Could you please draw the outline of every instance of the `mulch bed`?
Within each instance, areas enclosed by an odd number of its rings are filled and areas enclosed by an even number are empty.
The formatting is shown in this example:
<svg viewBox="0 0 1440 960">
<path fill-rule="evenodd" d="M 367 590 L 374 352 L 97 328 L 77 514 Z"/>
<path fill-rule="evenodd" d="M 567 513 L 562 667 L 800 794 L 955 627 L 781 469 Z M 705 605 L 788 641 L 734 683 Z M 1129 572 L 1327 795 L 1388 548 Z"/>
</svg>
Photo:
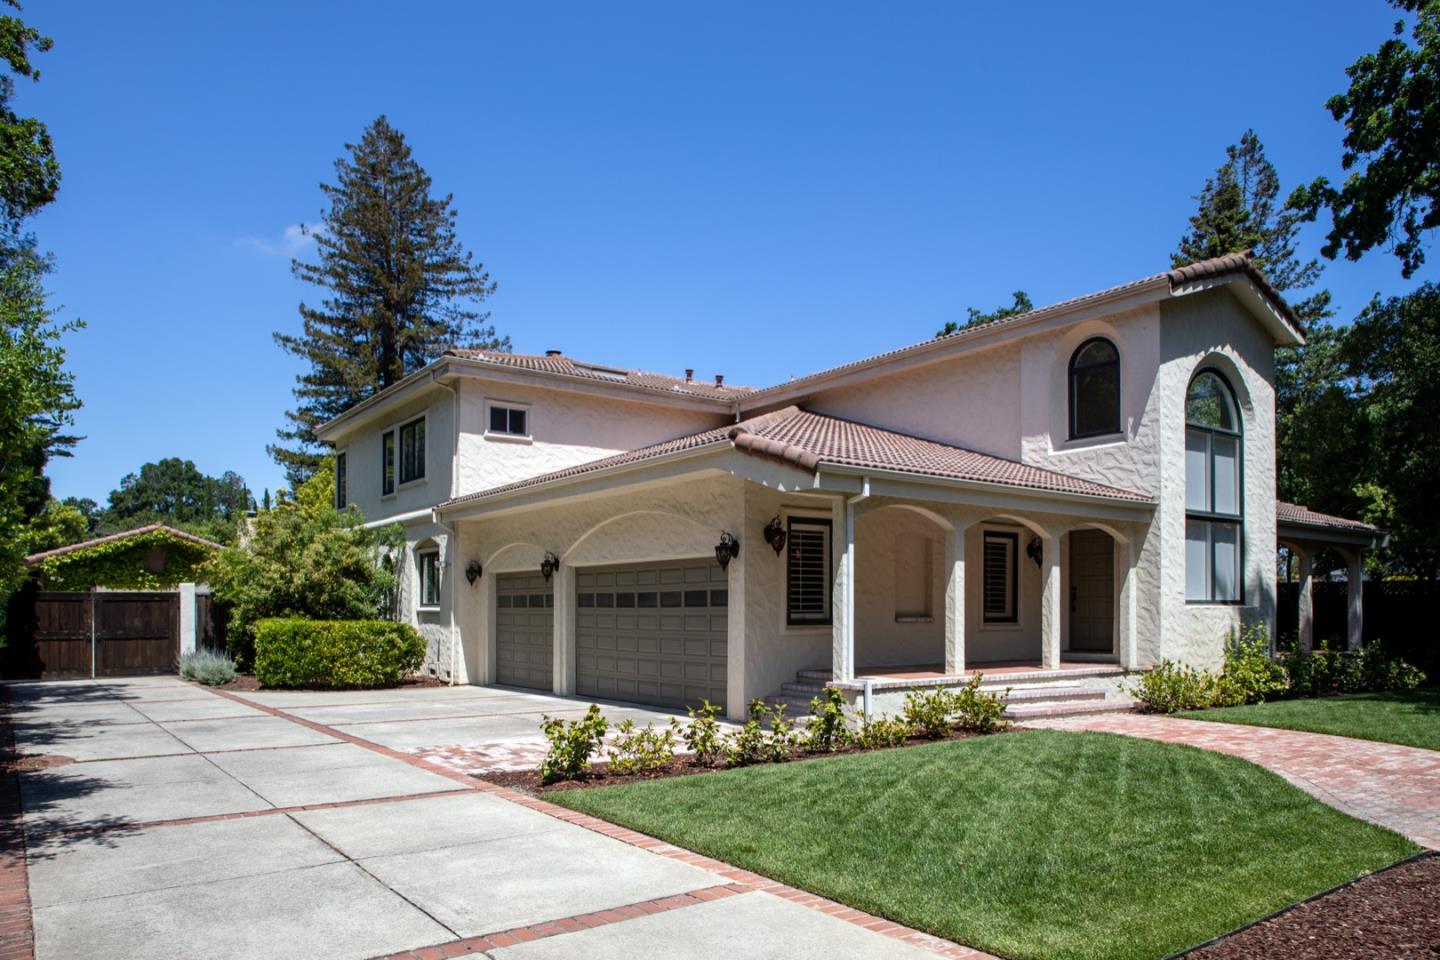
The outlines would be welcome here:
<svg viewBox="0 0 1440 960">
<path fill-rule="evenodd" d="M 1183 954 L 1183 960 L 1250 960 L 1254 958 L 1294 958 L 1300 960 L 1434 960 L 1440 956 L 1440 856 L 1430 853 L 1362 878 Z"/>
<path fill-rule="evenodd" d="M 543 784 L 538 770 L 492 771 L 473 775 L 477 779 L 537 796 L 549 793 L 586 789 L 709 773 L 730 769 L 724 766 L 697 766 L 692 764 L 689 754 L 680 754 L 664 767 L 652 772 L 629 774 L 610 774 L 608 762 L 592 763 L 582 779 Z M 796 753 L 786 763 L 805 762 L 880 749 L 900 749 L 896 748 L 867 748 L 848 746 L 830 753 Z M 903 746 L 915 746 L 954 740 L 968 739 L 982 734 L 953 730 L 947 737 L 936 739 L 917 737 L 909 739 Z"/>
</svg>

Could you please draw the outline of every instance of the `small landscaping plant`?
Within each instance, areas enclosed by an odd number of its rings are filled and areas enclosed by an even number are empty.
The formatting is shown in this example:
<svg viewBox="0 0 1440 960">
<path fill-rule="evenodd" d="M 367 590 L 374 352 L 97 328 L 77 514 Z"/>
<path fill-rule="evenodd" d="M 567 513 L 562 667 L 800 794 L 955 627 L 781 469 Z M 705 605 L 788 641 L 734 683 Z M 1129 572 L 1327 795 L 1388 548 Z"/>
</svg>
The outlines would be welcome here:
<svg viewBox="0 0 1440 960">
<path fill-rule="evenodd" d="M 906 721 L 900 718 L 882 716 L 864 720 L 854 735 L 856 744 L 865 749 L 872 749 L 905 746 L 914 728 Z"/>
<path fill-rule="evenodd" d="M 542 782 L 547 784 L 560 780 L 572 780 L 580 778 L 587 770 L 593 757 L 600 749 L 609 727 L 608 721 L 602 716 L 599 706 L 592 704 L 581 719 L 568 722 L 562 718 L 542 717 L 541 728 L 549 744 L 547 754 L 540 766 Z"/>
<path fill-rule="evenodd" d="M 906 695 L 901 716 L 911 729 L 930 739 L 939 739 L 946 736 L 950 729 L 950 715 L 955 712 L 954 695 L 946 690 L 938 688 L 927 692 L 912 691 Z"/>
<path fill-rule="evenodd" d="M 692 764 L 699 766 L 710 766 L 718 763 L 724 753 L 717 716 L 719 707 L 704 699 L 701 706 L 687 709 L 691 721 L 680 734 L 692 756 Z"/>
<path fill-rule="evenodd" d="M 784 718 L 784 704 L 771 708 L 760 699 L 750 701 L 748 718 L 740 729 L 726 736 L 723 741 L 724 759 L 726 767 L 735 767 L 767 762 L 780 762 L 788 758 L 793 746 L 790 733 L 790 722 Z M 771 732 L 767 735 L 764 726 L 767 721 L 771 724 Z"/>
<path fill-rule="evenodd" d="M 1245 629 L 1235 644 L 1226 648 L 1222 690 L 1216 691 L 1221 699 L 1233 700 L 1239 703 L 1260 703 L 1283 696 L 1289 691 L 1290 683 L 1285 670 L 1271 655 L 1267 627 L 1263 624 L 1256 624 Z"/>
<path fill-rule="evenodd" d="M 1213 705 L 1217 678 L 1209 672 L 1166 659 L 1141 676 L 1135 694 L 1146 709 L 1153 712 L 1170 713 L 1204 708 Z"/>
<path fill-rule="evenodd" d="M 841 691 L 834 687 L 826 686 L 820 695 L 811 699 L 809 719 L 800 740 L 800 747 L 808 752 L 833 752 L 850 744 L 853 738 L 846 712 L 846 702 Z"/>
<path fill-rule="evenodd" d="M 988 733 L 1003 729 L 1006 725 L 1002 718 L 1010 688 L 998 694 L 980 690 L 982 678 L 977 675 L 951 694 L 951 705 L 957 717 L 956 724 L 960 730 L 977 733 Z"/>
<path fill-rule="evenodd" d="M 668 727 L 656 730 L 652 722 L 640 729 L 632 719 L 627 718 L 618 725 L 609 750 L 609 772 L 617 774 L 651 773 L 664 768 L 674 759 L 676 739 L 679 728 L 678 721 L 672 718 Z"/>
<path fill-rule="evenodd" d="M 182 655 L 179 662 L 179 670 L 181 678 L 207 685 L 219 685 L 229 682 L 235 677 L 236 669 L 233 659 L 225 653 L 206 650 L 197 650 Z"/>
<path fill-rule="evenodd" d="M 417 670 L 422 663 L 426 647 L 423 637 L 410 625 L 380 620 L 318 621 L 296 618 L 261 619 L 255 626 L 255 675 L 262 685 L 272 687 L 329 688 L 361 688 L 393 685 Z"/>
</svg>

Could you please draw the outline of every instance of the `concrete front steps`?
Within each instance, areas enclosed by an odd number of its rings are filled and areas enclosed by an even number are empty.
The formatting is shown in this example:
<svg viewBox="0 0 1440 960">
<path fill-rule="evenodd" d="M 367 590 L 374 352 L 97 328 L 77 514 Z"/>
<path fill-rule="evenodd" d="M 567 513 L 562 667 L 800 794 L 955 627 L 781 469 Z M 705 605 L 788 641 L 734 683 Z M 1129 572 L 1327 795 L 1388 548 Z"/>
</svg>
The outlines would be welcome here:
<svg viewBox="0 0 1440 960">
<path fill-rule="evenodd" d="M 1110 680 L 1122 674 L 1116 667 L 1099 667 L 1092 671 L 1068 670 L 985 675 L 980 690 L 1000 694 L 1009 686 L 1004 717 L 1017 721 L 1133 711 L 1137 701 L 1122 695 L 1116 695 L 1113 685 L 1094 682 L 1103 679 Z M 811 698 L 821 694 L 832 675 L 828 669 L 814 668 L 797 671 L 796 680 L 783 683 L 780 689 L 765 699 L 771 705 L 784 704 L 788 718 L 808 716 Z M 914 684 L 916 689 L 945 685 L 937 680 Z M 876 681 L 890 687 L 896 683 L 892 678 Z M 1093 674 L 1088 683 L 1086 674 Z"/>
</svg>

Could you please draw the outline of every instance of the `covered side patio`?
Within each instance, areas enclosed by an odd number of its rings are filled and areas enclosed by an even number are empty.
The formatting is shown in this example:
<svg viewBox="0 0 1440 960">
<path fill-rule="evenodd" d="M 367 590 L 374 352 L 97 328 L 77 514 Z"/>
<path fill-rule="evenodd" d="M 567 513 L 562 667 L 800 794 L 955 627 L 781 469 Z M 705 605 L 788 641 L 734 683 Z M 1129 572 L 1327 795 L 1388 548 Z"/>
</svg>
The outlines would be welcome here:
<svg viewBox="0 0 1440 960">
<path fill-rule="evenodd" d="M 1296 504 L 1277 502 L 1277 539 L 1279 547 L 1288 551 L 1293 561 L 1298 589 L 1298 620 L 1296 649 L 1306 652 L 1313 650 L 1315 643 L 1315 620 L 1313 604 L 1314 568 L 1317 555 L 1323 551 L 1332 552 L 1344 562 L 1348 586 L 1346 618 L 1346 647 L 1352 651 L 1362 644 L 1364 624 L 1364 552 L 1385 546 L 1387 538 L 1383 531 L 1363 522 L 1321 513 Z"/>
</svg>

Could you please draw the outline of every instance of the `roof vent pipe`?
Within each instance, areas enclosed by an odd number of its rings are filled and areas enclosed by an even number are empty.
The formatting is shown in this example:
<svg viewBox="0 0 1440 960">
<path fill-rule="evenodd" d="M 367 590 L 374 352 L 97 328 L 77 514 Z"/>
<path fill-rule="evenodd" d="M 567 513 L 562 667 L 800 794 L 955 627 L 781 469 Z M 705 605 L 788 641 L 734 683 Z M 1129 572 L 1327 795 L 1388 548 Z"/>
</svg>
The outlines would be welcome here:
<svg viewBox="0 0 1440 960">
<path fill-rule="evenodd" d="M 724 375 L 716 373 L 715 378 L 715 385 L 718 387 L 723 386 L 724 379 Z"/>
<path fill-rule="evenodd" d="M 694 372 L 693 368 L 685 368 L 685 382 L 689 383 L 693 382 L 693 376 Z"/>
<path fill-rule="evenodd" d="M 557 357 L 562 355 L 562 351 L 558 349 L 547 349 L 545 353 L 547 357 Z"/>
</svg>

